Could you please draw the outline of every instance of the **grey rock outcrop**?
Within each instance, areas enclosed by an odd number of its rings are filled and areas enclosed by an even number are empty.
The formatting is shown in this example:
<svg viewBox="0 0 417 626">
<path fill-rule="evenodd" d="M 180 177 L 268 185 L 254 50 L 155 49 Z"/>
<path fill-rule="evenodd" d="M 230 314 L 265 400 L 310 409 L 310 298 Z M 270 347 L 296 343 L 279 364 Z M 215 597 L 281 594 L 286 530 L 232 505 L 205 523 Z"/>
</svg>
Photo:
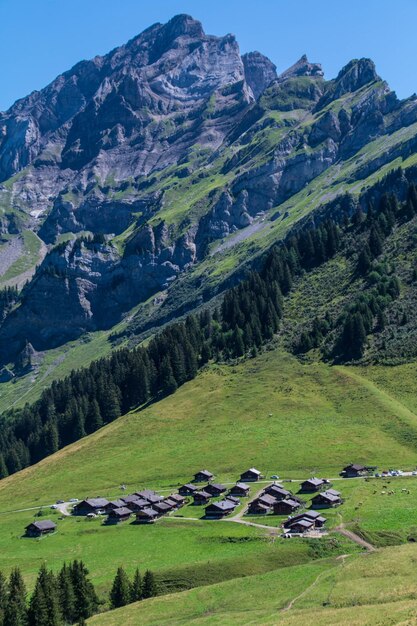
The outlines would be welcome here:
<svg viewBox="0 0 417 626">
<path fill-rule="evenodd" d="M 245 77 L 247 83 L 252 90 L 254 96 L 257 100 L 271 82 L 277 78 L 276 67 L 270 60 L 258 51 L 243 54 L 242 59 L 244 65 Z"/>
<path fill-rule="evenodd" d="M 309 62 L 307 56 L 303 55 L 296 63 L 286 70 L 279 75 L 278 80 L 280 83 L 290 78 L 304 76 L 323 77 L 324 73 L 321 64 L 317 63 L 313 63 Z"/>
</svg>

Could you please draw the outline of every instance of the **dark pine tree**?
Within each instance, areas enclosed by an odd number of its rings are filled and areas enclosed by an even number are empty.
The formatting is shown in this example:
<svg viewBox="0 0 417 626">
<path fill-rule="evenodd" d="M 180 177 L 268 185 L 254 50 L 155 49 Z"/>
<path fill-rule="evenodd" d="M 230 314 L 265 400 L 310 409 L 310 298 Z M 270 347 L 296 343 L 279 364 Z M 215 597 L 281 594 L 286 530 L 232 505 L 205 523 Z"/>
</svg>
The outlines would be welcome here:
<svg viewBox="0 0 417 626">
<path fill-rule="evenodd" d="M 20 570 L 16 568 L 11 571 L 9 582 L 9 597 L 5 609 L 4 626 L 27 626 L 28 622 L 26 599 L 26 589 Z"/>
<path fill-rule="evenodd" d="M 123 567 L 119 567 L 117 571 L 115 576 L 110 594 L 110 602 L 112 608 L 118 608 L 126 605 L 131 602 L 131 585 L 128 577 Z"/>
<path fill-rule="evenodd" d="M 146 599 L 157 595 L 158 590 L 154 574 L 149 569 L 145 573 L 143 580 L 142 593 L 142 599 Z"/>
<path fill-rule="evenodd" d="M 75 596 L 75 619 L 88 618 L 96 612 L 98 604 L 98 599 L 93 585 L 88 578 L 88 571 L 83 562 L 75 560 L 70 566 L 70 570 Z"/>
<path fill-rule="evenodd" d="M 138 567 L 135 572 L 131 586 L 130 601 L 134 602 L 138 601 L 142 599 L 142 578 Z"/>
<path fill-rule="evenodd" d="M 72 624 L 76 619 L 76 608 L 75 610 L 76 600 L 70 570 L 65 562 L 58 576 L 58 588 L 61 610 L 65 622 Z"/>
</svg>

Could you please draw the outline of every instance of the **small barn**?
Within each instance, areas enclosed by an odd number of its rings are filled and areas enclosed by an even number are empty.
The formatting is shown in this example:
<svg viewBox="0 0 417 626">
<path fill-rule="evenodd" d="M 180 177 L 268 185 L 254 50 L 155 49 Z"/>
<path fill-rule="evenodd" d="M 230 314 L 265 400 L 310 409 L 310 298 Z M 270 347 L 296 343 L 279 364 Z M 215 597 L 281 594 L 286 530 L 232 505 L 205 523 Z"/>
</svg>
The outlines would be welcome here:
<svg viewBox="0 0 417 626">
<path fill-rule="evenodd" d="M 234 511 L 236 505 L 228 499 L 218 502 L 212 503 L 206 507 L 205 512 L 205 516 L 208 518 L 221 518 L 229 514 Z"/>
<path fill-rule="evenodd" d="M 97 515 L 106 513 L 107 506 L 109 505 L 109 501 L 104 498 L 90 498 L 92 499 L 87 499 L 80 502 L 75 505 L 73 511 L 74 515 L 86 515 L 92 513 Z"/>
<path fill-rule="evenodd" d="M 151 494 L 144 498 L 148 503 L 149 503 L 152 505 L 163 501 L 164 499 L 164 497 L 160 495 L 156 494 Z"/>
<path fill-rule="evenodd" d="M 156 521 L 160 516 L 160 515 L 157 511 L 150 507 L 141 510 L 136 513 L 136 521 L 139 523 L 152 523 Z"/>
<path fill-rule="evenodd" d="M 341 504 L 342 501 L 339 492 L 332 493 L 332 490 L 327 490 L 329 491 L 322 492 L 313 497 L 311 506 L 314 508 L 326 508 L 335 507 Z"/>
<path fill-rule="evenodd" d="M 105 512 L 108 513 L 113 510 L 124 507 L 127 503 L 125 501 L 121 499 L 116 499 L 118 500 L 109 501 L 105 508 Z"/>
<path fill-rule="evenodd" d="M 355 463 L 349 465 L 344 468 L 343 469 L 340 475 L 344 476 L 346 478 L 352 478 L 356 477 L 361 476 L 367 473 L 367 468 L 360 464 Z"/>
<path fill-rule="evenodd" d="M 178 494 L 171 494 L 165 501 L 173 504 L 173 507 L 177 508 L 181 508 L 184 504 L 185 500 L 185 497 Z"/>
<path fill-rule="evenodd" d="M 25 529 L 27 537 L 32 537 L 34 538 L 39 537 L 55 532 L 57 525 L 50 520 L 43 520 L 30 523 Z"/>
<path fill-rule="evenodd" d="M 151 507 L 156 511 L 161 515 L 164 515 L 168 513 L 172 510 L 173 507 L 167 501 L 163 501 L 161 502 L 156 503 Z"/>
<path fill-rule="evenodd" d="M 241 482 L 239 482 L 231 488 L 229 492 L 231 496 L 242 497 L 246 497 L 249 495 L 250 489 L 249 485 L 246 484 Z"/>
<path fill-rule="evenodd" d="M 258 499 L 258 503 L 271 507 L 277 502 L 277 500 L 273 495 L 263 493 Z"/>
<path fill-rule="evenodd" d="M 294 524 L 302 519 L 313 520 L 315 528 L 322 528 L 327 520 L 317 511 L 313 510 L 309 510 L 291 517 L 284 522 L 284 528 L 290 528 Z"/>
<path fill-rule="evenodd" d="M 134 493 L 138 498 L 142 498 L 145 499 L 149 496 L 151 495 L 155 495 L 155 491 L 154 490 L 144 489 L 145 490 L 138 491 Z"/>
<path fill-rule="evenodd" d="M 270 485 L 265 489 L 265 493 L 272 496 L 277 500 L 282 500 L 292 496 L 291 492 L 285 489 L 279 485 Z"/>
<path fill-rule="evenodd" d="M 236 506 L 240 504 L 240 501 L 238 497 L 234 496 L 233 496 L 229 494 L 229 495 L 226 496 L 226 499 L 229 500 L 235 504 Z"/>
<path fill-rule="evenodd" d="M 194 476 L 194 482 L 201 482 L 210 481 L 214 478 L 214 474 L 213 474 L 209 471 L 205 469 L 197 472 Z"/>
<path fill-rule="evenodd" d="M 208 492 L 209 493 L 214 497 L 218 497 L 222 494 L 226 492 L 227 488 L 224 485 L 212 483 L 204 487 L 204 491 Z"/>
<path fill-rule="evenodd" d="M 194 505 L 202 505 L 207 504 L 212 496 L 211 494 L 203 490 L 204 491 L 198 491 L 193 494 L 193 499 Z"/>
<path fill-rule="evenodd" d="M 298 520 L 292 524 L 290 528 L 291 532 L 297 533 L 301 533 L 301 534 L 314 528 L 314 521 L 306 518 L 300 518 L 302 519 Z"/>
<path fill-rule="evenodd" d="M 127 506 L 132 512 L 136 512 L 140 510 L 149 506 L 149 502 L 146 500 L 142 498 L 138 498 L 135 496 L 133 496 L 137 499 L 130 499 L 126 501 L 124 506 Z"/>
<path fill-rule="evenodd" d="M 281 500 L 276 502 L 273 506 L 274 514 L 277 515 L 289 515 L 296 511 L 301 506 L 299 502 L 291 499 Z"/>
<path fill-rule="evenodd" d="M 250 503 L 249 508 L 249 513 L 260 514 L 264 514 L 269 513 L 272 509 L 273 505 L 275 504 L 276 500 L 275 498 L 267 494 L 263 494 L 258 498 Z"/>
<path fill-rule="evenodd" d="M 255 468 L 250 468 L 241 474 L 240 479 L 243 482 L 247 481 L 250 482 L 254 482 L 260 480 L 261 476 L 262 476 L 260 471 Z"/>
<path fill-rule="evenodd" d="M 323 489 L 326 484 L 324 480 L 319 478 L 313 477 L 301 483 L 301 491 L 304 492 L 310 493 L 320 491 L 318 490 Z"/>
<path fill-rule="evenodd" d="M 198 491 L 198 487 L 190 483 L 189 483 L 180 487 L 178 491 L 181 496 L 192 496 L 194 493 Z"/>
<path fill-rule="evenodd" d="M 116 524 L 125 521 L 129 519 L 132 513 L 131 509 L 124 507 L 119 507 L 121 508 L 114 509 L 109 512 L 106 522 L 110 524 Z"/>
<path fill-rule="evenodd" d="M 259 500 L 255 500 L 250 504 L 249 511 L 247 511 L 251 514 L 268 514 L 271 510 L 271 506 L 269 506 L 265 504 L 260 503 Z"/>
</svg>

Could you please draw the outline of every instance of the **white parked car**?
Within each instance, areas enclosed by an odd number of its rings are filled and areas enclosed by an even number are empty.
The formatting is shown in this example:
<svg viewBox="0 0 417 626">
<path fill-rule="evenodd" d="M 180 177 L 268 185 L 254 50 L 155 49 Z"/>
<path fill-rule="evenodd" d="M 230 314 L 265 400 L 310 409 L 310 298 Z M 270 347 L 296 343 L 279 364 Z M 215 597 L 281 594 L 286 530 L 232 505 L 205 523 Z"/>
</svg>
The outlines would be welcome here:
<svg viewBox="0 0 417 626">
<path fill-rule="evenodd" d="M 52 504 L 50 508 L 55 510 L 59 508 L 58 507 L 56 504 Z"/>
<path fill-rule="evenodd" d="M 79 499 L 75 498 L 71 498 L 69 501 L 69 502 L 74 503 L 80 502 L 79 501 Z"/>
</svg>

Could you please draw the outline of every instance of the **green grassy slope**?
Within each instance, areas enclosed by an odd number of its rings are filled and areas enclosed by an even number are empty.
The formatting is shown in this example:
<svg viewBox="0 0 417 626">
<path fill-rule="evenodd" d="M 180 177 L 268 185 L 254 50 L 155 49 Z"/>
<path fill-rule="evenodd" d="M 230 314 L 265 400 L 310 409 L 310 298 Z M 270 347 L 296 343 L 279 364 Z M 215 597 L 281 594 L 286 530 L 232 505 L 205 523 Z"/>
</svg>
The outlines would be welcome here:
<svg viewBox="0 0 417 626">
<path fill-rule="evenodd" d="M 202 466 L 212 470 L 219 481 L 233 482 L 242 470 L 255 464 L 268 476 L 275 473 L 293 480 L 289 487 L 297 492 L 297 480 L 313 474 L 334 478 L 335 487 L 340 488 L 346 503 L 327 514 L 330 530 L 342 523 L 381 546 L 404 543 L 417 532 L 416 478 L 362 481 L 337 479 L 341 467 L 351 461 L 371 463 L 383 469 L 391 467 L 413 468 L 417 462 L 414 368 L 409 365 L 386 368 L 373 368 L 368 379 L 366 369 L 302 363 L 277 348 L 234 366 L 210 366 L 174 394 L 141 411 L 133 412 L 39 463 L 0 482 L 0 569 L 7 572 L 15 563 L 21 566 L 30 589 L 37 569 L 43 561 L 56 570 L 65 559 L 84 558 L 102 597 L 107 594 L 116 566 L 122 563 L 131 574 L 136 566 L 154 569 L 164 590 L 173 591 L 261 574 L 260 587 L 269 593 L 272 604 L 258 607 L 252 617 L 238 590 L 247 589 L 249 577 L 242 579 L 242 585 L 225 592 L 229 599 L 216 623 L 261 623 L 305 589 L 322 571 L 329 572 L 340 565 L 336 555 L 359 553 L 356 545 L 343 538 L 313 546 L 309 541 L 272 539 L 268 530 L 227 522 L 211 522 L 189 519 L 201 515 L 190 507 L 178 513 L 189 518 L 171 517 L 149 527 L 124 524 L 119 527 L 103 527 L 100 519 L 90 522 L 75 518 L 58 519 L 57 513 L 45 508 L 42 515 L 58 520 L 58 532 L 39 541 L 20 538 L 26 525 L 33 520 L 42 504 L 46 507 L 59 498 L 119 497 L 121 483 L 126 483 L 130 492 L 145 485 L 170 493 Z M 184 614 L 183 623 L 217 613 L 217 597 L 208 586 L 201 592 L 209 604 L 197 600 L 197 615 Z M 171 598 L 146 603 L 169 615 Z M 256 522 L 276 526 L 282 519 L 272 516 Z M 401 379 L 401 397 L 391 393 L 396 379 Z M 157 624 L 161 613 L 151 614 L 142 623 Z M 193 611 L 196 605 L 190 600 L 189 611 Z M 394 494 L 385 495 L 383 485 Z M 407 406 L 401 399 L 407 393 Z M 110 614 L 98 619 L 113 619 Z"/>
<path fill-rule="evenodd" d="M 417 430 L 417 416 L 398 402 L 394 404 L 376 385 L 371 388 L 349 368 L 333 368 L 324 364 L 302 364 L 295 358 L 276 350 L 234 366 L 210 366 L 174 394 L 142 411 L 133 412 L 39 463 L 0 483 L 0 501 L 12 499 L 16 505 L 48 503 L 57 498 L 82 497 L 93 492 L 117 493 L 118 486 L 124 481 L 130 488 L 147 485 L 170 489 L 188 479 L 199 466 L 208 466 L 223 481 L 233 481 L 246 466 L 258 466 L 266 475 L 277 474 L 298 478 L 316 472 L 331 476 L 337 475 L 341 467 L 352 460 L 390 467 L 402 464 L 412 468 L 417 461 L 417 447 L 413 438 Z M 389 369 L 393 378 L 407 375 L 411 392 L 414 380 L 407 365 Z"/>
<path fill-rule="evenodd" d="M 197 589 L 132 605 L 91 619 L 88 623 L 92 625 L 111 626 L 121 623 L 131 626 L 153 626 L 162 623 L 171 626 L 182 624 L 233 625 L 244 624 L 262 626 L 277 624 L 288 626 L 303 623 L 327 626 L 339 624 L 352 626 L 406 624 L 414 624 L 417 611 L 415 604 L 417 589 L 417 579 L 415 573 L 415 546 L 405 546 L 400 548 L 388 548 L 374 554 L 324 560 L 240 580 L 235 580 L 202 589 Z"/>
</svg>

